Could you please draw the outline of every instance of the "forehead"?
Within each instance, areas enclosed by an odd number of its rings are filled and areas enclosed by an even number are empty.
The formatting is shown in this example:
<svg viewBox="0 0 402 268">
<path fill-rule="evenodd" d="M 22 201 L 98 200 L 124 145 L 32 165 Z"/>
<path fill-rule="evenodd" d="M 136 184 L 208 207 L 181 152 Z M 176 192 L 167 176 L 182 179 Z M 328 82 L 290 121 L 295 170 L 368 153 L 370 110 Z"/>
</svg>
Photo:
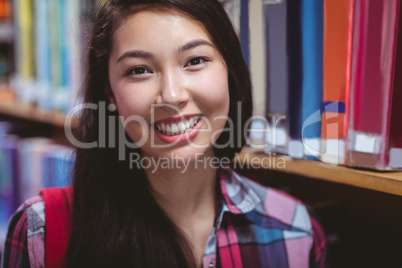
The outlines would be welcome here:
<svg viewBox="0 0 402 268">
<path fill-rule="evenodd" d="M 114 48 L 118 50 L 127 49 L 127 46 L 139 46 L 142 48 L 151 48 L 155 45 L 166 45 L 166 48 L 173 43 L 184 43 L 190 40 L 197 39 L 204 39 L 212 44 L 212 39 L 202 24 L 186 15 L 173 10 L 143 10 L 127 17 L 117 29 L 114 35 Z"/>
</svg>

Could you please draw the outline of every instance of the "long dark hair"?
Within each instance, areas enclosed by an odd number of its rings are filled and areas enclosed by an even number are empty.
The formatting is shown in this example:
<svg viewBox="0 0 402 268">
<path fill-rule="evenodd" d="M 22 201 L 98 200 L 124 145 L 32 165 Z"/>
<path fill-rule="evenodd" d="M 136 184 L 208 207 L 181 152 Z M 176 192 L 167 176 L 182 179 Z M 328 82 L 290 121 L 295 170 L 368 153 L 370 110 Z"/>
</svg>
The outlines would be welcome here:
<svg viewBox="0 0 402 268">
<path fill-rule="evenodd" d="M 142 169 L 130 169 L 127 161 L 118 161 L 118 146 L 100 146 L 100 137 L 109 142 L 111 129 L 118 131 L 119 120 L 110 120 L 118 116 L 117 112 L 100 113 L 100 109 L 84 109 L 78 121 L 76 138 L 85 143 L 97 142 L 97 146 L 91 149 L 77 148 L 73 182 L 74 193 L 73 204 L 72 230 L 65 262 L 67 267 L 194 267 L 195 263 L 191 248 L 179 229 L 172 223 L 150 194 L 145 173 Z M 233 122 L 232 129 L 237 131 L 223 132 L 216 143 L 225 145 L 230 138 L 236 142 L 222 149 L 215 149 L 215 156 L 232 158 L 243 146 L 246 138 L 243 134 L 243 125 L 251 117 L 252 109 L 251 84 L 248 70 L 242 56 L 238 38 L 223 8 L 217 0 L 110 0 L 100 7 L 95 17 L 92 33 L 89 45 L 86 78 L 83 93 L 83 102 L 97 104 L 107 103 L 108 75 L 108 62 L 113 45 L 114 32 L 125 19 L 139 10 L 154 8 L 160 8 L 178 12 L 198 21 L 203 24 L 223 58 L 228 69 L 230 101 L 229 117 Z M 241 113 L 238 109 L 237 102 L 241 102 Z"/>
</svg>

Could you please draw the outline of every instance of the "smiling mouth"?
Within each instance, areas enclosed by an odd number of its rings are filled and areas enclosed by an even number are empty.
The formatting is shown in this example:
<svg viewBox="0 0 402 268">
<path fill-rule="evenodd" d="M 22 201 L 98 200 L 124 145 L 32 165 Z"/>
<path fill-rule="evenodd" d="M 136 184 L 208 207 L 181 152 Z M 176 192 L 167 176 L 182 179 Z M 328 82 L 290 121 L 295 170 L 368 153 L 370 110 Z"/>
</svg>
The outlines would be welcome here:
<svg viewBox="0 0 402 268">
<path fill-rule="evenodd" d="M 201 115 L 195 115 L 197 116 L 193 116 L 172 122 L 160 122 L 154 123 L 154 128 L 165 135 L 172 136 L 182 134 L 186 132 L 191 131 L 196 124 L 200 121 L 203 116 Z"/>
</svg>

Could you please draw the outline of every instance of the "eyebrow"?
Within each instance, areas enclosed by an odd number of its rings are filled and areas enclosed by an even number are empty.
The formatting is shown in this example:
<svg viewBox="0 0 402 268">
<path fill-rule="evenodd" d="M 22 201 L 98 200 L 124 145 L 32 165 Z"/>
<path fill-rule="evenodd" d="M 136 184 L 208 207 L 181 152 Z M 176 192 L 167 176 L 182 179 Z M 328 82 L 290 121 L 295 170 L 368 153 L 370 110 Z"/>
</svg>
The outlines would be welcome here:
<svg viewBox="0 0 402 268">
<path fill-rule="evenodd" d="M 131 50 L 126 52 L 118 58 L 117 63 L 121 61 L 126 58 L 132 57 L 133 58 L 144 58 L 149 59 L 155 57 L 151 53 L 140 50 Z M 190 50 L 194 48 L 202 45 L 206 45 L 212 47 L 214 47 L 211 43 L 205 40 L 201 39 L 197 39 L 189 42 L 179 48 L 178 51 L 180 53 Z"/>
<path fill-rule="evenodd" d="M 126 52 L 118 58 L 117 63 L 126 58 L 132 57 L 135 58 L 152 58 L 154 57 L 151 53 L 139 50 L 131 50 Z"/>
<path fill-rule="evenodd" d="M 202 45 L 206 45 L 209 46 L 214 47 L 211 43 L 205 40 L 201 39 L 197 39 L 192 41 L 191 41 L 182 46 L 178 49 L 179 54 L 180 53 L 190 50 L 194 48 Z"/>
</svg>

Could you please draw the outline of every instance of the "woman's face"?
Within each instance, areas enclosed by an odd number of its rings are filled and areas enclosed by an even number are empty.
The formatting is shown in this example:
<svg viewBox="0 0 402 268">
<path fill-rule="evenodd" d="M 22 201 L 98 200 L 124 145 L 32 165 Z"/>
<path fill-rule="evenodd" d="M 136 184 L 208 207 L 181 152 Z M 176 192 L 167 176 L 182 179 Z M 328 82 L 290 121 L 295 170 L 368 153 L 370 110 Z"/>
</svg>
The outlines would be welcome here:
<svg viewBox="0 0 402 268">
<path fill-rule="evenodd" d="M 132 140 L 141 148 L 143 156 L 154 157 L 167 157 L 178 156 L 184 159 L 194 159 L 202 154 L 209 156 L 213 155 L 213 144 L 217 139 L 226 122 L 229 109 L 228 73 L 223 59 L 202 24 L 176 12 L 150 11 L 140 11 L 127 19 L 115 32 L 113 48 L 109 62 L 109 78 L 113 96 L 109 100 L 116 105 L 126 131 Z"/>
</svg>

